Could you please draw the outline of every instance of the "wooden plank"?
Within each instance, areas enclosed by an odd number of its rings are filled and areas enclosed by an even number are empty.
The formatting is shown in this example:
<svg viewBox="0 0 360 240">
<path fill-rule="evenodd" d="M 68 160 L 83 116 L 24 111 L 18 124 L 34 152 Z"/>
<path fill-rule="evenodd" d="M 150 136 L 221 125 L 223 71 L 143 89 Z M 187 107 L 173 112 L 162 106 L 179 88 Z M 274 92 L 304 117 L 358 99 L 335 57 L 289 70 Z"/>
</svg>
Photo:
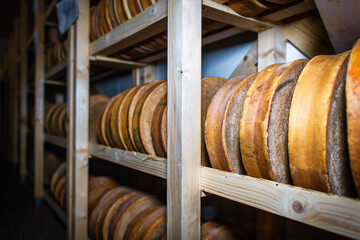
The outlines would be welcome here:
<svg viewBox="0 0 360 240">
<path fill-rule="evenodd" d="M 262 19 L 273 22 L 277 22 L 293 16 L 294 16 L 307 12 L 311 10 L 316 9 L 316 4 L 315 6 L 314 0 L 303 0 L 305 1 L 300 1 L 297 3 L 291 6 L 281 10 L 269 13 L 263 16 L 261 16 L 261 20 Z"/>
<path fill-rule="evenodd" d="M 258 50 L 258 44 L 256 41 L 249 51 L 244 57 L 238 66 L 233 72 L 230 77 L 231 78 L 241 75 L 243 76 L 247 76 L 249 75 L 257 72 Z"/>
<path fill-rule="evenodd" d="M 285 23 L 285 27 L 284 31 L 285 37 L 288 40 L 308 57 L 312 58 L 317 55 L 324 54 L 331 55 L 329 54 L 334 54 L 334 51 L 328 36 L 325 28 L 320 18 L 318 18 L 310 14 L 307 14 L 303 16 L 292 20 Z"/>
<path fill-rule="evenodd" d="M 44 184 L 43 180 L 44 170 L 44 100 L 45 96 L 44 92 L 45 72 L 45 62 L 44 39 L 44 0 L 38 0 L 38 7 L 35 13 L 35 30 L 37 34 L 36 43 L 37 49 L 35 56 L 35 96 L 34 94 L 35 102 L 34 106 L 35 108 L 35 135 L 34 139 L 35 163 L 35 176 L 34 194 L 36 198 L 40 198 L 44 196 Z"/>
<path fill-rule="evenodd" d="M 27 67 L 27 43 L 28 21 L 28 0 L 21 0 L 20 9 L 20 24 L 21 28 L 20 35 L 20 52 L 21 58 L 20 75 L 20 142 L 20 177 L 22 181 L 25 181 L 27 172 L 26 156 L 27 150 L 27 74 L 28 76 Z"/>
<path fill-rule="evenodd" d="M 112 148 L 98 144 L 90 143 L 90 153 L 91 157 L 105 160 L 124 166 L 143 172 L 166 179 L 166 159 L 152 156 L 136 152 L 132 152 L 114 148 Z"/>
<path fill-rule="evenodd" d="M 167 4 L 167 0 L 160 0 L 160 1 L 148 8 L 144 11 L 136 16 L 125 23 L 120 25 L 110 32 L 100 38 L 94 42 L 90 44 L 90 55 L 109 55 L 119 51 L 142 41 L 165 31 L 166 29 Z"/>
<path fill-rule="evenodd" d="M 71 54 L 73 58 L 73 67 L 71 68 L 73 77 L 72 84 L 68 85 L 70 89 L 69 91 L 73 92 L 73 109 L 71 117 L 72 121 L 68 128 L 72 130 L 72 145 L 68 146 L 72 149 L 72 156 L 68 155 L 68 161 L 71 166 L 68 170 L 72 177 L 72 217 L 71 224 L 68 226 L 70 239 L 87 239 L 88 233 L 87 229 L 88 225 L 88 180 L 89 176 L 88 155 L 88 136 L 89 106 L 89 32 L 90 4 L 89 0 L 79 1 L 79 17 L 74 26 L 73 38 L 74 48 Z"/>
<path fill-rule="evenodd" d="M 46 72 L 46 79 L 50 79 L 53 78 L 58 75 L 62 73 L 66 70 L 67 65 L 67 61 L 65 60 L 61 62 L 54 66 Z"/>
<path fill-rule="evenodd" d="M 131 69 L 138 67 L 143 67 L 147 65 L 146 63 L 137 62 L 119 59 L 111 57 L 101 56 L 102 55 L 98 55 L 94 56 L 90 56 L 91 65 L 97 66 L 101 66 L 111 68 L 120 69 L 124 70 Z"/>
<path fill-rule="evenodd" d="M 276 24 L 274 27 L 268 30 L 258 33 L 258 71 L 262 70 L 266 67 L 272 64 L 277 63 L 281 63 L 285 62 L 286 56 L 285 58 L 286 52 L 286 44 L 284 34 L 284 28 L 283 24 Z"/>
<path fill-rule="evenodd" d="M 255 18 L 245 17 L 240 15 L 230 8 L 229 6 L 218 3 L 211 0 L 203 0 L 203 7 L 202 16 L 206 18 L 231 25 L 239 28 L 256 32 L 260 32 L 272 27 L 272 23 L 268 22 L 265 20 L 260 20 Z"/>
<path fill-rule="evenodd" d="M 351 50 L 356 41 L 360 35 L 360 29 L 358 24 L 360 20 L 360 16 L 358 11 L 360 8 L 360 1 L 355 0 L 341 1 L 335 1 L 315 0 L 316 5 L 320 13 L 321 17 L 329 36 L 336 53 L 340 53 L 346 51 Z"/>
<path fill-rule="evenodd" d="M 221 171 L 214 169 L 202 167 L 201 174 L 201 189 L 207 192 L 253 207 L 294 220 L 316 227 L 351 238 L 359 238 L 360 234 L 360 201 L 358 200 L 323 193 L 262 179 L 259 179 L 243 175 Z"/>
<path fill-rule="evenodd" d="M 45 141 L 54 145 L 58 146 L 62 148 L 66 148 L 66 138 L 53 135 L 47 134 L 45 134 Z"/>
<path fill-rule="evenodd" d="M 52 11 L 53 11 L 55 7 L 57 2 L 59 1 L 57 0 L 53 0 L 50 4 L 46 10 L 45 15 L 45 19 L 47 19 L 50 15 Z"/>
<path fill-rule="evenodd" d="M 55 200 L 47 190 L 44 190 L 44 197 L 45 201 L 57 216 L 64 225 L 66 226 L 66 216 L 64 211 Z"/>
<path fill-rule="evenodd" d="M 45 84 L 49 85 L 62 86 L 67 86 L 66 82 L 64 82 L 53 80 L 45 80 Z"/>
<path fill-rule="evenodd" d="M 213 1 L 220 4 L 223 4 L 229 1 L 230 0 L 211 0 Z"/>
<path fill-rule="evenodd" d="M 168 58 L 167 62 L 168 70 L 168 103 L 167 130 L 168 134 L 167 145 L 168 160 L 167 166 L 167 239 L 200 239 L 200 190 L 199 185 L 201 152 L 200 147 L 201 136 L 200 131 L 201 73 L 201 14 L 202 8 L 201 1 L 173 0 L 169 0 L 168 13 Z"/>
</svg>

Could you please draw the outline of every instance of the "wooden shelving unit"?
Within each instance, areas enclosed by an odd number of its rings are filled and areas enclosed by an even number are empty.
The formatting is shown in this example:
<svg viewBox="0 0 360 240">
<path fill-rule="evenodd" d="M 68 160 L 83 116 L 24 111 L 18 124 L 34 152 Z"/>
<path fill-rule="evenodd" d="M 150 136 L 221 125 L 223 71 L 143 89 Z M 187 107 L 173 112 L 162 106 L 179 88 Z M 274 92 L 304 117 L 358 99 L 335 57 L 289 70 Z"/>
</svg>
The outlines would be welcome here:
<svg viewBox="0 0 360 240">
<path fill-rule="evenodd" d="M 44 199 L 45 201 L 54 212 L 63 224 L 66 226 L 66 214 L 65 212 L 60 206 L 54 199 L 51 195 L 48 190 L 44 190 Z"/>
<path fill-rule="evenodd" d="M 265 180 L 221 171 L 200 166 L 200 90 L 201 68 L 201 46 L 247 31 L 258 32 L 257 64 L 259 70 L 272 63 L 285 61 L 285 40 L 283 19 L 301 14 L 316 8 L 313 0 L 301 1 L 287 8 L 254 18 L 243 17 L 237 14 L 228 6 L 212 0 L 195 1 L 179 0 L 161 0 L 133 18 L 90 44 L 89 39 L 89 0 L 79 0 L 79 18 L 68 32 L 68 59 L 45 72 L 44 55 L 44 33 L 45 19 L 54 7 L 55 0 L 45 12 L 44 0 L 39 0 L 36 12 L 35 30 L 37 43 L 35 83 L 35 107 L 37 107 L 35 129 L 35 197 L 44 198 L 67 227 L 69 239 L 87 239 L 88 214 L 87 209 L 88 165 L 89 157 L 97 158 L 167 179 L 167 235 L 169 239 L 200 239 L 200 211 L 201 191 L 225 198 L 290 219 L 345 236 L 352 238 L 360 238 L 360 200 L 331 195 Z M 89 85 L 96 80 L 90 78 L 90 71 L 92 66 L 116 69 L 139 69 L 167 56 L 168 66 L 168 159 L 112 148 L 89 142 L 88 135 L 88 125 Z M 44 134 L 44 84 L 60 75 L 66 76 L 69 127 L 66 139 Z M 58 206 L 48 192 L 44 191 L 42 170 L 43 172 L 44 141 L 66 149 L 67 153 L 68 178 L 67 209 L 66 215 Z M 168 30 L 168 50 L 135 61 L 129 61 L 115 58 L 110 55 Z M 232 25 L 227 29 L 207 37 L 201 38 L 201 17 Z M 26 48 L 29 41 L 25 38 L 21 38 Z M 26 111 L 21 111 L 22 122 L 26 115 Z M 22 133 L 27 131 L 22 124 Z M 22 110 L 26 103 L 22 102 Z"/>
</svg>

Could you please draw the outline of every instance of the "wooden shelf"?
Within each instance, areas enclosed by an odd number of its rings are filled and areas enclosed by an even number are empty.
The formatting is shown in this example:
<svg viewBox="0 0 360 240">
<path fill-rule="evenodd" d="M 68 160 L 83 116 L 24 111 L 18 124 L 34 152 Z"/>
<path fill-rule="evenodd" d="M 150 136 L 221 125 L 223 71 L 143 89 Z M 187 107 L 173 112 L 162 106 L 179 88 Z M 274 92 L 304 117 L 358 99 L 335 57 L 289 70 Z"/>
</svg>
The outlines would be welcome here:
<svg viewBox="0 0 360 240">
<path fill-rule="evenodd" d="M 64 148 L 66 148 L 66 138 L 53 135 L 45 134 L 45 141 L 54 145 Z"/>
<path fill-rule="evenodd" d="M 89 151 L 91 156 L 97 158 L 105 160 L 124 166 L 143 172 L 160 177 L 166 179 L 166 159 L 152 156 L 136 152 L 132 152 L 114 148 L 107 147 L 99 144 L 89 143 Z"/>
<path fill-rule="evenodd" d="M 288 185 L 228 172 L 220 171 L 212 168 L 202 167 L 201 174 L 201 189 L 206 192 L 213 194 L 244 204 L 316 227 L 335 233 L 352 238 L 359 238 L 360 234 L 360 201 L 354 199 L 332 195 Z"/>
<path fill-rule="evenodd" d="M 65 60 L 54 66 L 46 72 L 45 76 L 47 80 L 52 79 L 57 76 L 63 74 L 65 75 L 65 71 L 67 66 L 67 61 Z"/>
<path fill-rule="evenodd" d="M 45 189 L 44 192 L 44 199 L 46 202 L 55 213 L 64 225 L 66 226 L 66 215 L 64 211 L 55 200 L 51 195 L 48 190 Z"/>
</svg>

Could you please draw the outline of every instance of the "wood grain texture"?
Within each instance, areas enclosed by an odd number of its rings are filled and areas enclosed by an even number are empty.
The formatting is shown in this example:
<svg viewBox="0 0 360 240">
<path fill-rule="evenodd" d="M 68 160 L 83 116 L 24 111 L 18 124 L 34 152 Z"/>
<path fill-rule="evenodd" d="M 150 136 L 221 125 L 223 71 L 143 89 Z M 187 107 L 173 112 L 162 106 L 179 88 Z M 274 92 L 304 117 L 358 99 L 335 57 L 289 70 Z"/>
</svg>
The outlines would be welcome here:
<svg viewBox="0 0 360 240">
<path fill-rule="evenodd" d="M 301 74 L 295 89 L 291 105 L 289 123 L 289 155 L 291 175 L 294 185 L 329 193 L 334 193 L 340 195 L 352 195 L 353 187 L 347 153 L 346 141 L 345 100 L 345 82 L 346 70 L 349 57 L 349 52 L 333 56 L 320 55 L 314 58 L 308 63 Z"/>
<path fill-rule="evenodd" d="M 256 41 L 249 51 L 244 57 L 242 60 L 233 72 L 230 77 L 231 78 L 238 76 L 248 76 L 252 74 L 257 72 L 258 50 L 258 44 Z"/>
<path fill-rule="evenodd" d="M 47 142 L 60 147 L 65 149 L 66 147 L 66 138 L 53 135 L 47 134 L 44 135 L 44 140 Z"/>
<path fill-rule="evenodd" d="M 257 15 L 258 15 L 266 10 L 276 7 L 277 6 L 267 1 L 259 0 L 230 0 L 227 4 L 236 12 L 241 15 L 247 17 L 253 17 Z"/>
<path fill-rule="evenodd" d="M 347 137 L 352 175 L 357 191 L 359 197 L 360 195 L 360 121 L 359 123 L 360 115 L 360 41 L 358 40 L 354 46 L 350 58 L 347 72 L 346 81 L 346 100 L 347 122 Z"/>
<path fill-rule="evenodd" d="M 205 167 L 202 167 L 201 182 L 201 189 L 207 192 L 275 214 L 332 232 L 352 238 L 358 238 L 360 231 L 360 201 L 358 200 L 318 192 L 275 182 L 217 170 Z"/>
</svg>

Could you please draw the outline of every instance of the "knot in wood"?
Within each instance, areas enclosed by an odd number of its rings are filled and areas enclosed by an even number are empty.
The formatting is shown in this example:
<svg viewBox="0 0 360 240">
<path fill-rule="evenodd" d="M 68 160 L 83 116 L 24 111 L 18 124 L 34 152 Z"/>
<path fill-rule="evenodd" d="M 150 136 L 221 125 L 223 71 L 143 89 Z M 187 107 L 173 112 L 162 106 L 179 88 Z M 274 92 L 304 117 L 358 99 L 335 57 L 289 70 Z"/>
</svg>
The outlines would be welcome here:
<svg viewBox="0 0 360 240">
<path fill-rule="evenodd" d="M 302 202 L 298 200 L 296 200 L 292 203 L 292 207 L 295 212 L 299 214 L 304 212 L 305 208 L 305 204 Z"/>
</svg>

